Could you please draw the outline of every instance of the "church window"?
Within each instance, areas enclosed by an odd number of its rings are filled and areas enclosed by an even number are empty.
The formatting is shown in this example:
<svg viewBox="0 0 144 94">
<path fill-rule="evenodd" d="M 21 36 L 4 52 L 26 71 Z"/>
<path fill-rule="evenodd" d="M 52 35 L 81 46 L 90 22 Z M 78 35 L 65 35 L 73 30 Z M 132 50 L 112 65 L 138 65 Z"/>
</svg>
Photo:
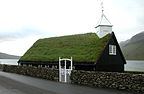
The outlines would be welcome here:
<svg viewBox="0 0 144 94">
<path fill-rule="evenodd" d="M 109 45 L 109 55 L 116 55 L 116 45 Z"/>
</svg>

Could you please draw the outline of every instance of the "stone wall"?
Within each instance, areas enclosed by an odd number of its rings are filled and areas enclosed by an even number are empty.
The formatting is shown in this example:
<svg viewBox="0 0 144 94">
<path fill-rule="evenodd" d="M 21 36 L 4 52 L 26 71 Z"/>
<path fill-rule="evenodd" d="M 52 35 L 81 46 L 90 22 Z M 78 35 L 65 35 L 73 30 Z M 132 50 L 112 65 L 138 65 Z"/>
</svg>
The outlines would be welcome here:
<svg viewBox="0 0 144 94">
<path fill-rule="evenodd" d="M 58 81 L 58 70 L 45 68 L 31 67 L 23 66 L 9 65 L 3 65 L 3 69 L 1 69 L 5 72 L 8 72 L 20 74 L 29 76 L 41 78 L 54 81 Z"/>
<path fill-rule="evenodd" d="M 3 68 L 3 64 L 0 64 L 0 70 L 4 69 Z"/>
<path fill-rule="evenodd" d="M 72 71 L 71 78 L 71 83 L 82 85 L 95 87 L 106 88 L 111 88 L 121 90 L 125 90 L 133 92 L 138 93 L 144 94 L 144 74 L 140 74 L 126 73 L 109 72 L 100 72 L 84 71 Z"/>
<path fill-rule="evenodd" d="M 111 72 L 103 72 L 85 71 L 79 71 L 73 70 L 71 74 L 71 83 L 75 84 L 88 86 L 92 87 L 109 88 L 121 90 L 124 90 L 137 93 L 144 94 L 144 73 L 130 72 L 123 73 Z M 54 81 L 58 81 L 58 70 L 46 68 L 30 67 L 25 66 L 7 65 L 0 65 L 0 69 L 1 67 L 3 71 L 8 72 L 20 74 L 29 76 L 41 78 Z"/>
</svg>

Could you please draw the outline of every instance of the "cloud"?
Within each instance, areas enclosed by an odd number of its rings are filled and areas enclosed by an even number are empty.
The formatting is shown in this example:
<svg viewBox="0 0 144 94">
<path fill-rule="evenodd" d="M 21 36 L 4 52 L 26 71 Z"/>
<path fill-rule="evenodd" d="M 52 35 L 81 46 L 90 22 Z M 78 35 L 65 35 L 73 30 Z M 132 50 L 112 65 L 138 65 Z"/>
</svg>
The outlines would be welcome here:
<svg viewBox="0 0 144 94">
<path fill-rule="evenodd" d="M 12 41 L 18 39 L 29 37 L 38 36 L 42 35 L 42 32 L 39 31 L 33 28 L 27 27 L 26 27 L 19 29 L 15 30 L 11 30 L 5 31 L 0 30 L 0 42 L 7 41 Z"/>
<path fill-rule="evenodd" d="M 1 52 L 9 54 L 22 56 L 33 44 L 38 38 L 36 37 L 30 37 L 26 38 L 18 39 L 14 41 L 9 41 L 1 42 L 0 45 L 0 52 Z"/>
<path fill-rule="evenodd" d="M 74 34 L 80 33 L 95 32 L 96 32 L 95 28 L 94 28 L 101 15 L 101 1 L 104 1 L 104 12 L 107 17 L 114 26 L 113 25 L 113 30 L 115 33 L 117 37 L 118 41 L 126 40 L 128 38 L 132 36 L 132 35 L 141 31 L 143 31 L 144 21 L 144 0 L 0 0 L 0 37 L 1 51 L 10 52 L 10 50 L 8 50 L 10 45 L 14 44 L 20 47 L 19 49 L 26 47 L 26 43 L 28 48 L 31 42 L 31 45 L 37 39 L 45 37 L 49 37 Z M 28 45 L 26 41 L 30 42 Z M 17 49 L 14 51 L 17 51 L 18 47 Z M 12 48 L 11 51 L 13 50 Z"/>
<path fill-rule="evenodd" d="M 9 31 L 10 30 L 6 31 L 0 31 L 0 52 L 2 52 L 15 55 L 23 55 L 26 51 L 28 49 L 32 46 L 34 42 L 40 38 L 41 38 L 41 37 L 43 34 L 42 30 L 41 32 L 37 30 L 32 27 L 27 27 L 29 26 L 25 27 L 24 27 L 20 29 L 16 29 Z"/>
</svg>

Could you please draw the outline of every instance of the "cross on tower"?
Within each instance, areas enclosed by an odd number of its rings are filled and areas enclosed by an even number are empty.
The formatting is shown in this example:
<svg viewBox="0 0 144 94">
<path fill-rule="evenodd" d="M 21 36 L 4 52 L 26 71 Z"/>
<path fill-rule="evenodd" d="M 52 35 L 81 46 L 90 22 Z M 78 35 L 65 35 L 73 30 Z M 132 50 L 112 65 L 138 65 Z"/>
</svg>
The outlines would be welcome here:
<svg viewBox="0 0 144 94">
<path fill-rule="evenodd" d="M 104 10 L 103 3 L 104 2 L 101 2 L 102 13 L 102 15 Z"/>
</svg>

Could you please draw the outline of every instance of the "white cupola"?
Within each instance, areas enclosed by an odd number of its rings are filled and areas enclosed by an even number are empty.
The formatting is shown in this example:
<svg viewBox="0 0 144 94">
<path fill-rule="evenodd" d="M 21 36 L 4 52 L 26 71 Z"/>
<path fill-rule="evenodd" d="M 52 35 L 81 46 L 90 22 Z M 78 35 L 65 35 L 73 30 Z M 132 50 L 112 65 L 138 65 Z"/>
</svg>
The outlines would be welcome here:
<svg viewBox="0 0 144 94">
<path fill-rule="evenodd" d="M 112 26 L 113 26 L 110 22 L 106 17 L 103 12 L 104 10 L 103 9 L 103 5 L 102 8 L 102 14 L 100 19 L 96 27 L 95 26 L 97 34 L 99 38 L 101 38 L 110 33 L 112 33 Z"/>
</svg>

